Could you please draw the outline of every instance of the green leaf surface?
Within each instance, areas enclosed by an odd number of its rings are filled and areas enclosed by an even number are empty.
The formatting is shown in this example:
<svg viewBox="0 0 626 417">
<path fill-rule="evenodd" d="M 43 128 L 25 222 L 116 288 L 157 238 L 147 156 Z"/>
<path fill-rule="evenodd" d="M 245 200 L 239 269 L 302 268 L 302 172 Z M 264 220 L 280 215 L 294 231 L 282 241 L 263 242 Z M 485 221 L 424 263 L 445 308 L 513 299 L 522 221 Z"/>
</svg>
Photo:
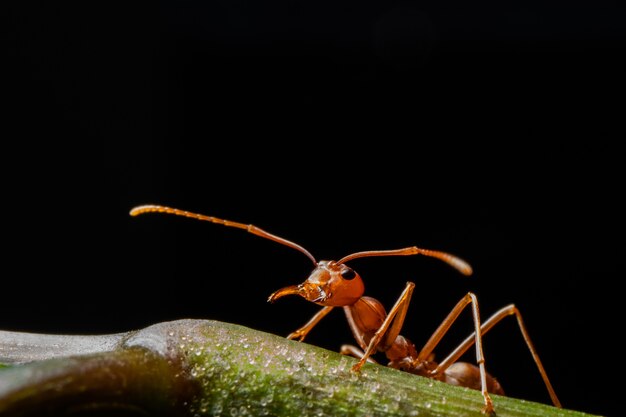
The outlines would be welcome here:
<svg viewBox="0 0 626 417">
<path fill-rule="evenodd" d="M 10 365 L 0 369 L 0 416 L 27 416 L 94 411 L 123 411 L 141 415 L 196 416 L 482 416 L 483 398 L 479 391 L 450 385 L 368 362 L 358 374 L 350 370 L 356 359 L 332 351 L 230 323 L 202 320 L 182 320 L 157 324 L 138 331 L 106 336 L 52 336 L 0 331 L 0 362 Z M 583 417 L 592 415 L 538 403 L 500 396 L 493 396 L 497 416 Z"/>
</svg>

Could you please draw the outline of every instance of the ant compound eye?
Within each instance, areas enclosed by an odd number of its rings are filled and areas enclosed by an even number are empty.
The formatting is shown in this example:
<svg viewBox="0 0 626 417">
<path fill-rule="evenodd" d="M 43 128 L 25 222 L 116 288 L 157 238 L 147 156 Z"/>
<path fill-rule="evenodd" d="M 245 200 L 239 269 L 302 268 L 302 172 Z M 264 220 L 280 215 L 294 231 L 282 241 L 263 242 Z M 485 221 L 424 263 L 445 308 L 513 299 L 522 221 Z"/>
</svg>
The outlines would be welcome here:
<svg viewBox="0 0 626 417">
<path fill-rule="evenodd" d="M 356 273 L 353 269 L 349 268 L 346 268 L 341 271 L 341 275 L 343 279 L 347 280 L 351 280 L 355 278 L 356 277 Z"/>
</svg>

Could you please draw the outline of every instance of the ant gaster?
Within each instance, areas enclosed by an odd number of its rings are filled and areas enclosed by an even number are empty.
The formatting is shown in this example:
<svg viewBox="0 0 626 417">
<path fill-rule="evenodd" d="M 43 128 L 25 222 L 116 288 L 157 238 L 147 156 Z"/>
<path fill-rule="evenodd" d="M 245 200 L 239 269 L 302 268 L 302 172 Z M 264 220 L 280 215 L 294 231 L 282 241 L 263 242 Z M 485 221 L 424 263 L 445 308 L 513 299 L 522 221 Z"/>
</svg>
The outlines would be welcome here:
<svg viewBox="0 0 626 417">
<path fill-rule="evenodd" d="M 286 295 L 297 295 L 323 307 L 305 325 L 288 335 L 288 339 L 303 341 L 309 332 L 335 307 L 343 307 L 350 328 L 360 348 L 350 345 L 343 345 L 340 352 L 360 359 L 351 369 L 357 373 L 367 361 L 376 362 L 369 357 L 376 352 L 383 352 L 389 361 L 388 366 L 404 371 L 445 382 L 454 385 L 480 390 L 484 399 L 483 412 L 490 414 L 495 411 L 490 394 L 504 395 L 504 391 L 496 379 L 486 372 L 482 343 L 482 336 L 506 316 L 515 315 L 521 332 L 541 375 L 553 403 L 557 408 L 561 406 L 527 331 L 519 311 L 513 304 L 500 309 L 481 325 L 477 298 L 472 292 L 467 293 L 456 305 L 419 352 L 413 343 L 400 334 L 415 284 L 409 281 L 394 306 L 387 314 L 381 302 L 372 297 L 364 296 L 364 284 L 359 274 L 345 264 L 352 260 L 366 257 L 420 255 L 436 258 L 447 263 L 465 275 L 472 275 L 472 268 L 468 263 L 454 255 L 439 251 L 413 247 L 391 250 L 377 250 L 358 252 L 346 256 L 337 261 L 316 260 L 307 250 L 299 245 L 254 226 L 159 205 L 141 205 L 129 211 L 132 216 L 154 212 L 172 214 L 211 222 L 242 229 L 256 235 L 279 243 L 297 250 L 306 255 L 314 263 L 314 269 L 303 283 L 282 288 L 271 294 L 267 301 L 272 302 Z M 467 305 L 471 305 L 474 327 L 474 332 L 440 363 L 434 361 L 434 349 Z M 469 363 L 457 361 L 471 346 L 475 346 L 477 366 Z"/>
</svg>

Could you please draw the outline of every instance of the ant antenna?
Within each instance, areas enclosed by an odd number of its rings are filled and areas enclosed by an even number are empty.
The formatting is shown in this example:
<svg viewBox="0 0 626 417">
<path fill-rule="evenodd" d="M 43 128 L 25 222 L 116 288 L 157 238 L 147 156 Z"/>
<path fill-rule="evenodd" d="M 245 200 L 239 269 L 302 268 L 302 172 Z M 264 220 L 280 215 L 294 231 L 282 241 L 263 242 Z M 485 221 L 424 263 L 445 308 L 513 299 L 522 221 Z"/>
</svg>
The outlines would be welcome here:
<svg viewBox="0 0 626 417">
<path fill-rule="evenodd" d="M 304 254 L 317 266 L 318 264 L 316 260 L 311 253 L 301 246 L 295 243 L 265 231 L 251 224 L 245 224 L 210 216 L 205 215 L 161 205 L 142 205 L 133 208 L 130 212 L 130 216 L 137 216 L 146 213 L 165 213 L 220 224 L 224 226 L 239 228 L 256 235 L 279 243 L 297 250 Z M 378 250 L 358 252 L 345 256 L 336 263 L 341 264 L 357 258 L 377 256 L 389 256 L 422 255 L 439 259 L 447 263 L 465 275 L 472 275 L 472 268 L 467 262 L 451 254 L 439 251 L 423 249 L 414 246 L 406 248 L 393 250 Z"/>
<path fill-rule="evenodd" d="M 146 213 L 163 213 L 176 215 L 219 224 L 230 227 L 240 228 L 258 236 L 274 241 L 297 250 L 304 254 L 317 266 L 317 262 L 313 256 L 303 247 L 293 242 L 267 232 L 251 224 L 247 224 L 221 219 L 216 217 L 199 214 L 170 207 L 158 205 L 142 205 L 131 209 L 130 216 L 137 216 Z"/>
<path fill-rule="evenodd" d="M 354 259 L 375 256 L 394 256 L 417 255 L 417 254 L 436 258 L 447 263 L 456 269 L 464 275 L 468 276 L 471 275 L 473 271 L 471 266 L 465 261 L 455 256 L 445 252 L 423 249 L 414 246 L 408 248 L 393 250 L 379 250 L 358 252 L 344 257 L 337 262 L 341 264 Z"/>
</svg>

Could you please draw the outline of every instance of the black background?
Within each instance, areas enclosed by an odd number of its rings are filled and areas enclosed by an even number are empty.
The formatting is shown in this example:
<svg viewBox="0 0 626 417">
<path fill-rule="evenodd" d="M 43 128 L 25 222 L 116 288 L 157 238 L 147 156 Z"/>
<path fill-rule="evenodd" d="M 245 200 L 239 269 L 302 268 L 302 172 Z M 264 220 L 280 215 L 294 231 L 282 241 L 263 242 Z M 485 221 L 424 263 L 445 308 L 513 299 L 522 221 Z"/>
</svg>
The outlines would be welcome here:
<svg viewBox="0 0 626 417">
<path fill-rule="evenodd" d="M 232 0 L 161 2 L 22 2 L 9 5 L 3 100 L 9 106 L 2 142 L 2 188 L 3 272 L 0 328 L 47 333 L 94 334 L 120 332 L 180 318 L 217 319 L 283 335 L 303 324 L 319 308 L 293 296 L 269 305 L 266 297 L 277 288 L 302 282 L 312 266 L 303 254 L 236 229 L 164 215 L 131 218 L 127 212 L 135 205 L 155 202 L 254 225 L 303 245 L 319 259 L 337 259 L 355 251 L 416 246 L 456 253 L 471 262 L 476 274 L 468 279 L 436 260 L 420 257 L 369 258 L 351 262 L 365 279 L 366 293 L 391 306 L 408 280 L 418 283 L 402 333 L 420 346 L 467 290 L 477 293 L 483 318 L 509 302 L 518 305 L 564 407 L 604 415 L 616 415 L 622 351 L 624 257 L 624 84 L 624 8 L 616 1 L 573 2 L 261 1 Z M 511 396 L 542 402 L 550 401 L 513 319 L 504 321 L 485 338 L 487 366 Z M 341 311 L 336 311 L 319 324 L 306 341 L 334 350 L 353 340 Z M 468 310 L 437 348 L 440 358 L 472 330 Z"/>
</svg>

